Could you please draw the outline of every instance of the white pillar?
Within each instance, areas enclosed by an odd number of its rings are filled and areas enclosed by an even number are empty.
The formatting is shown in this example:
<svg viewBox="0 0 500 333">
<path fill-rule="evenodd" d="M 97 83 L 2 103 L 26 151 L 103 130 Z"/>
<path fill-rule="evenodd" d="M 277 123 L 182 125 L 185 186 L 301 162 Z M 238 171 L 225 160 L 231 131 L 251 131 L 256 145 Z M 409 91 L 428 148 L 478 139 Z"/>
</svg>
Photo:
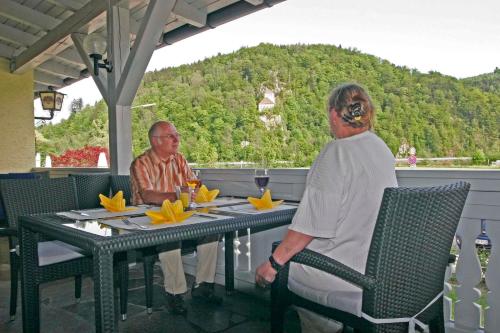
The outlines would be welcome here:
<svg viewBox="0 0 500 333">
<path fill-rule="evenodd" d="M 113 174 L 128 174 L 130 165 L 132 161 L 131 115 L 130 108 L 130 104 L 125 106 L 117 105 L 117 87 L 121 77 L 126 60 L 130 52 L 129 22 L 130 12 L 128 8 L 128 1 L 124 1 L 116 6 L 109 5 L 107 14 L 108 50 L 108 58 L 112 61 L 113 67 L 113 71 L 107 75 L 108 93 L 109 138 L 109 145 L 111 172 Z"/>
</svg>

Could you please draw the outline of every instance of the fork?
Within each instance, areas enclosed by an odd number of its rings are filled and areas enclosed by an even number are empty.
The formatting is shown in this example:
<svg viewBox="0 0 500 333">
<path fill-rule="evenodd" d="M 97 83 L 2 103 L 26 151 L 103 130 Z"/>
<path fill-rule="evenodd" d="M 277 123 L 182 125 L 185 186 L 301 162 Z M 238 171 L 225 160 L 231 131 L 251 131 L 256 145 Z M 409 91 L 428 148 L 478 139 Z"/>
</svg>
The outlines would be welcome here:
<svg viewBox="0 0 500 333">
<path fill-rule="evenodd" d="M 122 219 L 122 222 L 126 225 L 133 225 L 139 228 L 139 229 L 146 230 L 149 228 L 146 226 L 141 225 L 135 222 L 133 222 L 128 219 Z"/>
</svg>

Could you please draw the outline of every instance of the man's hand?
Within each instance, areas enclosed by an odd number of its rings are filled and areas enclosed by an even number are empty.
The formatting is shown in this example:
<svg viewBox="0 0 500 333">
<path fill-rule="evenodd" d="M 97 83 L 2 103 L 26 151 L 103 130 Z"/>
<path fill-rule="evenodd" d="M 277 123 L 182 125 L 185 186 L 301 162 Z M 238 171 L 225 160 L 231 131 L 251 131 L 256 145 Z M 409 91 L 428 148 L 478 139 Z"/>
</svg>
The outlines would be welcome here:
<svg viewBox="0 0 500 333">
<path fill-rule="evenodd" d="M 274 280 L 277 273 L 275 269 L 273 268 L 272 267 L 269 261 L 266 261 L 266 262 L 262 264 L 257 268 L 256 273 L 256 277 L 255 277 L 257 285 L 258 285 L 263 288 L 265 288 L 271 284 Z"/>
</svg>

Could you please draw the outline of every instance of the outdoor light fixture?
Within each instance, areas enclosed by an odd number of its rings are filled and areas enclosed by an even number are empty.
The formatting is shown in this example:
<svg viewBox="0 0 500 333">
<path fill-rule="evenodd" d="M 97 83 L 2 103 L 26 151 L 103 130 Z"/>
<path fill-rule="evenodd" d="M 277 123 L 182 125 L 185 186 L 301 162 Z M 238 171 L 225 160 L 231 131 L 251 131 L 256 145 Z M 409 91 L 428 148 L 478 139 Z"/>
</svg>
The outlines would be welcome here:
<svg viewBox="0 0 500 333">
<path fill-rule="evenodd" d="M 39 117 L 35 116 L 34 119 L 45 120 L 52 120 L 54 116 L 54 111 L 59 111 L 61 110 L 65 94 L 59 92 L 54 90 L 50 86 L 48 91 L 39 91 L 39 95 L 43 109 L 50 111 L 50 117 Z"/>
<path fill-rule="evenodd" d="M 98 76 L 99 72 L 99 68 L 104 68 L 107 72 L 111 72 L 113 68 L 112 64 L 106 59 L 101 62 L 103 55 L 106 51 L 106 39 L 97 33 L 93 33 L 86 36 L 83 41 L 83 47 L 89 56 L 89 57 L 93 59 L 94 75 Z"/>
</svg>

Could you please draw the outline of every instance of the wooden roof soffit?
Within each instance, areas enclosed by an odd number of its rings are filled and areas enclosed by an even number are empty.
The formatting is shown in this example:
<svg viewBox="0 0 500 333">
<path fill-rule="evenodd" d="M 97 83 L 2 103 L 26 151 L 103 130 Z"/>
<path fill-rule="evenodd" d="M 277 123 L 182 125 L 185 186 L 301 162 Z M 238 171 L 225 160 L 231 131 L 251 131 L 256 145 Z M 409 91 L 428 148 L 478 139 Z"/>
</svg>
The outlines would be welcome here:
<svg viewBox="0 0 500 333">
<path fill-rule="evenodd" d="M 50 54 L 57 54 L 60 50 L 68 47 L 71 43 L 69 36 L 72 32 L 75 32 L 106 11 L 108 5 L 108 1 L 98 0 L 92 0 L 67 19 L 63 21 L 56 27 L 17 56 L 11 60 L 11 72 L 16 73 L 22 73 L 46 61 L 50 56 Z M 109 0 L 113 5 L 117 3 L 117 0 Z"/>
</svg>

